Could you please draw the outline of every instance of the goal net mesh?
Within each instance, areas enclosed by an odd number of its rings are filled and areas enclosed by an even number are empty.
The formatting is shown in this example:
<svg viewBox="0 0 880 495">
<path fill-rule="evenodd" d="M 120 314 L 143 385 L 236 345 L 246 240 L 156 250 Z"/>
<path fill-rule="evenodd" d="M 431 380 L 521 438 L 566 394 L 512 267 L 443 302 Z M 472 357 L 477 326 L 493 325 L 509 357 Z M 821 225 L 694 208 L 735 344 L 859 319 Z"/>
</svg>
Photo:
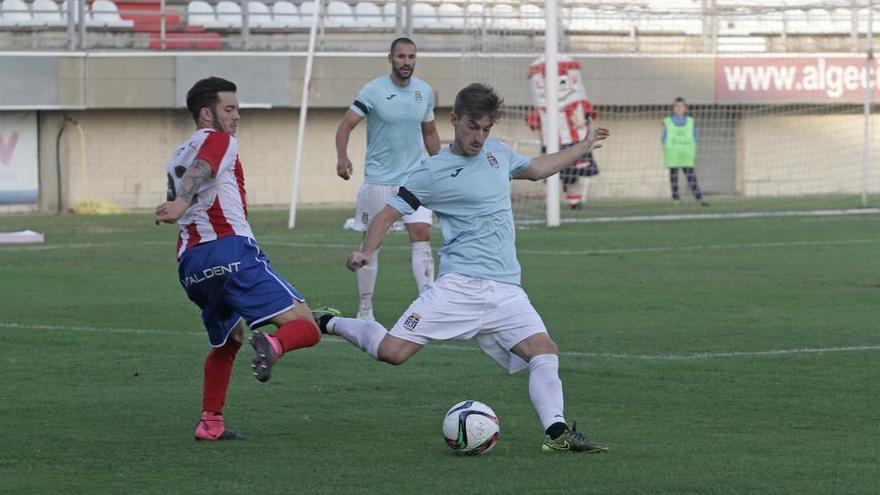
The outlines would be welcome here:
<svg viewBox="0 0 880 495">
<path fill-rule="evenodd" d="M 876 206 L 873 196 L 880 192 L 880 173 L 865 167 L 863 104 L 866 80 L 879 87 L 877 64 L 867 77 L 864 53 L 819 54 L 815 52 L 765 53 L 785 49 L 776 35 L 763 38 L 754 34 L 773 28 L 767 23 L 792 14 L 780 10 L 733 14 L 709 23 L 694 12 L 665 12 L 637 17 L 624 11 L 579 8 L 560 8 L 560 136 L 574 136 L 588 113 L 613 132 L 605 147 L 594 152 L 595 171 L 588 159 L 562 177 L 561 208 L 563 223 L 600 217 L 847 209 L 860 207 L 863 190 L 868 190 L 869 205 Z M 505 101 L 505 113 L 491 133 L 527 157 L 542 153 L 541 84 L 544 23 L 543 13 L 520 6 L 515 14 L 486 1 L 465 4 L 465 37 L 461 68 L 461 83 L 482 82 L 492 85 Z M 692 175 L 680 167 L 668 168 L 664 143 L 664 119 L 673 115 L 673 101 L 682 96 L 695 126 L 696 149 Z M 518 223 L 541 223 L 545 220 L 547 191 L 544 182 L 512 181 L 512 203 Z M 880 128 L 871 121 L 869 143 L 872 164 L 880 160 Z M 810 36 L 822 41 L 830 35 L 790 35 L 790 45 L 803 51 Z M 857 28 L 855 34 L 840 34 L 841 42 L 859 43 Z M 672 173 L 677 179 L 678 201 L 673 200 Z M 710 40 L 703 34 L 710 23 L 715 34 Z M 825 29 L 825 24 L 814 24 L 805 31 Z M 676 117 L 671 124 L 678 127 L 688 122 Z M 702 195 L 701 202 L 694 197 L 694 182 Z M 709 78 L 710 84 L 694 83 Z M 586 104 L 572 105 L 582 98 Z M 837 11 L 828 7 L 829 17 Z"/>
</svg>

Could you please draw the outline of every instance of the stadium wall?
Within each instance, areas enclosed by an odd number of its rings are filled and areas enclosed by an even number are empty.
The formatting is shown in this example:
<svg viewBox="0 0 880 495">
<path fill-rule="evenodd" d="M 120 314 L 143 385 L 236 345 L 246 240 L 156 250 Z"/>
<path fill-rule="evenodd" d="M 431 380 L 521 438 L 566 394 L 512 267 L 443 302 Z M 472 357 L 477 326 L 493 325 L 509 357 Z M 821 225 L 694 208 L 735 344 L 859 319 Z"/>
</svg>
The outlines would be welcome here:
<svg viewBox="0 0 880 495">
<path fill-rule="evenodd" d="M 251 205 L 275 205 L 288 203 L 304 53 L 142 54 L 49 52 L 0 54 L 0 110 L 30 110 L 38 113 L 40 192 L 39 210 L 56 210 L 59 184 L 64 209 L 88 199 L 108 201 L 127 207 L 150 208 L 165 196 L 164 166 L 169 154 L 193 129 L 183 106 L 186 90 L 195 79 L 214 74 L 236 80 L 244 107 L 240 137 Z M 673 97 L 683 94 L 696 109 L 715 104 L 715 61 L 709 56 L 580 56 L 590 99 L 614 110 L 603 117 L 614 132 L 614 144 L 597 152 L 602 173 L 590 182 L 593 197 L 665 197 L 669 191 L 659 143 L 660 123 L 655 109 L 668 106 Z M 728 145 L 700 151 L 701 180 L 707 192 L 764 195 L 858 192 L 861 186 L 858 166 L 839 174 L 808 159 L 829 140 L 828 127 L 836 128 L 833 139 L 846 142 L 846 151 L 838 155 L 841 161 L 860 163 L 862 118 L 859 114 L 774 116 L 739 114 Z M 348 54 L 336 53 L 319 55 L 315 68 L 300 190 L 302 204 L 352 204 L 362 175 L 344 183 L 335 176 L 333 135 L 339 119 L 362 83 L 388 71 L 383 53 Z M 442 108 L 437 112 L 441 139 L 452 138 L 446 115 L 462 79 L 459 54 L 422 53 L 417 74 L 433 84 Z M 512 54 L 499 59 L 525 79 L 533 54 Z M 350 155 L 357 165 L 363 160 L 365 126 L 361 125 L 353 134 Z M 504 95 L 510 105 L 531 105 L 527 90 Z M 536 139 L 521 122 L 507 122 L 524 142 Z M 56 137 L 64 125 L 60 160 L 61 174 L 56 173 Z M 78 123 L 85 136 L 85 183 L 78 132 L 73 123 Z M 797 143 L 791 154 L 779 153 L 779 143 Z M 654 108 L 645 114 L 625 110 Z M 537 153 L 536 147 L 523 147 L 522 152 Z M 878 142 L 878 126 L 874 126 L 874 143 Z"/>
<path fill-rule="evenodd" d="M 741 118 L 737 125 L 737 192 L 746 196 L 785 196 L 815 194 L 858 194 L 862 188 L 863 119 L 861 115 L 787 115 L 783 116 L 748 116 Z M 876 164 L 880 146 L 880 130 L 875 124 L 871 130 L 872 162 Z M 869 193 L 880 192 L 880 181 L 875 177 L 869 179 Z M 780 143 L 790 143 L 790 149 L 780 150 Z M 798 136 L 794 143 L 790 136 Z"/>
<path fill-rule="evenodd" d="M 86 166 L 82 164 L 78 133 L 69 122 L 62 150 L 62 203 L 66 209 L 85 200 L 107 201 L 129 208 L 151 208 L 165 197 L 164 165 L 172 152 L 193 130 L 192 120 L 183 110 L 92 110 L 66 113 L 84 130 Z M 860 192 L 861 183 L 860 168 L 849 167 L 850 173 L 840 173 L 832 163 L 818 163 L 803 157 L 823 156 L 829 128 L 859 128 L 860 116 L 745 117 L 737 125 L 735 192 L 748 196 L 769 196 Z M 659 143 L 659 123 L 654 119 L 608 119 L 615 143 L 596 152 L 602 173 L 591 180 L 590 193 L 593 197 L 665 198 L 668 193 L 668 181 Z M 250 205 L 281 205 L 289 203 L 298 110 L 290 109 L 245 109 L 239 135 Z M 365 149 L 365 125 L 358 126 L 352 136 L 349 153 L 356 166 L 356 177 L 344 182 L 335 175 L 334 132 L 344 109 L 318 109 L 310 112 L 301 176 L 300 204 L 313 205 L 352 204 L 363 177 L 362 161 Z M 41 153 L 41 210 L 51 211 L 57 207 L 54 153 L 54 142 L 63 119 L 61 113 L 43 113 L 40 123 Z M 787 159 L 779 160 L 778 143 L 788 140 L 794 130 L 805 135 L 802 147 Z M 853 135 L 840 137 L 849 156 L 840 156 L 841 161 L 859 163 L 862 138 Z M 448 107 L 437 111 L 440 136 L 448 140 L 453 133 L 447 119 Z M 713 163 L 704 160 L 697 166 L 701 176 L 709 179 Z M 710 193 L 726 193 L 713 184 L 707 180 L 703 187 Z M 537 154 L 536 145 L 519 146 L 523 154 Z M 880 141 L 880 131 L 875 131 L 875 142 Z M 523 139 L 531 137 L 525 130 Z"/>
</svg>

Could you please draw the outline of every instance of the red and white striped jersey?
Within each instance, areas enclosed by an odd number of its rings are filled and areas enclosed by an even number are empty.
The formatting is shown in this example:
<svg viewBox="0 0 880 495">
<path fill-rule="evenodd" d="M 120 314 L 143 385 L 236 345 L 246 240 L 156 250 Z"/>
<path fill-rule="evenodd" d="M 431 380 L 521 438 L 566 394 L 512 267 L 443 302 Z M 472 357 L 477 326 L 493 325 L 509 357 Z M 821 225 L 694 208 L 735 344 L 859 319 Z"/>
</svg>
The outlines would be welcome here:
<svg viewBox="0 0 880 495">
<path fill-rule="evenodd" d="M 167 166 L 169 200 L 174 199 L 179 188 L 181 179 L 189 166 L 197 159 L 203 160 L 211 165 L 215 178 L 206 180 L 199 188 L 192 204 L 177 222 L 179 229 L 177 254 L 178 258 L 189 248 L 202 243 L 233 235 L 253 238 L 253 233 L 247 219 L 247 208 L 244 176 L 241 163 L 238 156 L 238 142 L 232 135 L 211 129 L 203 128 L 195 131 L 190 138 L 177 149 Z"/>
</svg>

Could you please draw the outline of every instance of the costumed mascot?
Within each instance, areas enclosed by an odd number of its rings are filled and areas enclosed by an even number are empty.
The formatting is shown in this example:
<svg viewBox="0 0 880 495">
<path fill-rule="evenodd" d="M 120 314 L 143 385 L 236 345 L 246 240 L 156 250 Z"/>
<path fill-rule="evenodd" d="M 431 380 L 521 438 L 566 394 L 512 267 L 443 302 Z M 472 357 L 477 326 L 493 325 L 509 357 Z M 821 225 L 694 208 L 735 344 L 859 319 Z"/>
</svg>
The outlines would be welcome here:
<svg viewBox="0 0 880 495">
<path fill-rule="evenodd" d="M 563 149 L 585 138 L 589 120 L 599 117 L 588 100 L 582 79 L 580 63 L 568 56 L 559 53 L 558 59 L 559 85 L 557 106 L 559 110 L 559 146 Z M 594 176 L 599 173 L 598 166 L 591 152 L 564 169 L 559 173 L 566 202 L 571 209 L 580 209 L 586 197 L 587 182 L 585 179 L 579 191 L 577 187 L 578 179 Z M 541 132 L 542 143 L 546 143 L 546 129 L 542 124 L 546 119 L 546 110 L 547 106 L 545 89 L 546 69 L 544 57 L 542 55 L 529 66 L 529 77 L 534 106 L 526 115 L 525 120 L 532 130 Z M 542 152 L 546 152 L 546 146 L 542 146 Z"/>
</svg>

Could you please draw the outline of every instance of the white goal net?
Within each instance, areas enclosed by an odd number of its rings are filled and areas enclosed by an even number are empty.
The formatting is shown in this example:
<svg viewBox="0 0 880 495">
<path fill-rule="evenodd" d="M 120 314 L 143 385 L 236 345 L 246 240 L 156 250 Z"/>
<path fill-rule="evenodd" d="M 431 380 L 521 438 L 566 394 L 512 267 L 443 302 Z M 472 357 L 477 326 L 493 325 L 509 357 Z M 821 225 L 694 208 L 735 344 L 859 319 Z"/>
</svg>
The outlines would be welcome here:
<svg viewBox="0 0 880 495">
<path fill-rule="evenodd" d="M 639 10 L 606 7 L 580 2 L 560 8 L 560 145 L 570 141 L 588 113 L 613 131 L 611 139 L 588 160 L 562 174 L 561 221 L 580 221 L 604 217 L 850 209 L 877 204 L 873 196 L 880 193 L 880 131 L 872 116 L 880 96 L 880 74 L 875 60 L 866 59 L 868 9 L 848 1 L 849 9 L 841 9 L 833 1 L 807 11 L 766 6 L 725 10 L 717 5 L 713 11 Z M 499 3 L 470 2 L 467 8 L 461 82 L 484 82 L 493 86 L 506 101 L 505 114 L 492 133 L 525 155 L 541 153 L 541 84 L 544 29 L 540 4 L 515 3 L 499 11 Z M 514 213 L 519 222 L 544 222 L 547 191 L 542 183 L 513 182 Z M 687 112 L 682 116 L 674 113 L 674 100 L 683 97 Z M 682 140 L 682 132 L 694 137 L 691 143 Z"/>
</svg>

